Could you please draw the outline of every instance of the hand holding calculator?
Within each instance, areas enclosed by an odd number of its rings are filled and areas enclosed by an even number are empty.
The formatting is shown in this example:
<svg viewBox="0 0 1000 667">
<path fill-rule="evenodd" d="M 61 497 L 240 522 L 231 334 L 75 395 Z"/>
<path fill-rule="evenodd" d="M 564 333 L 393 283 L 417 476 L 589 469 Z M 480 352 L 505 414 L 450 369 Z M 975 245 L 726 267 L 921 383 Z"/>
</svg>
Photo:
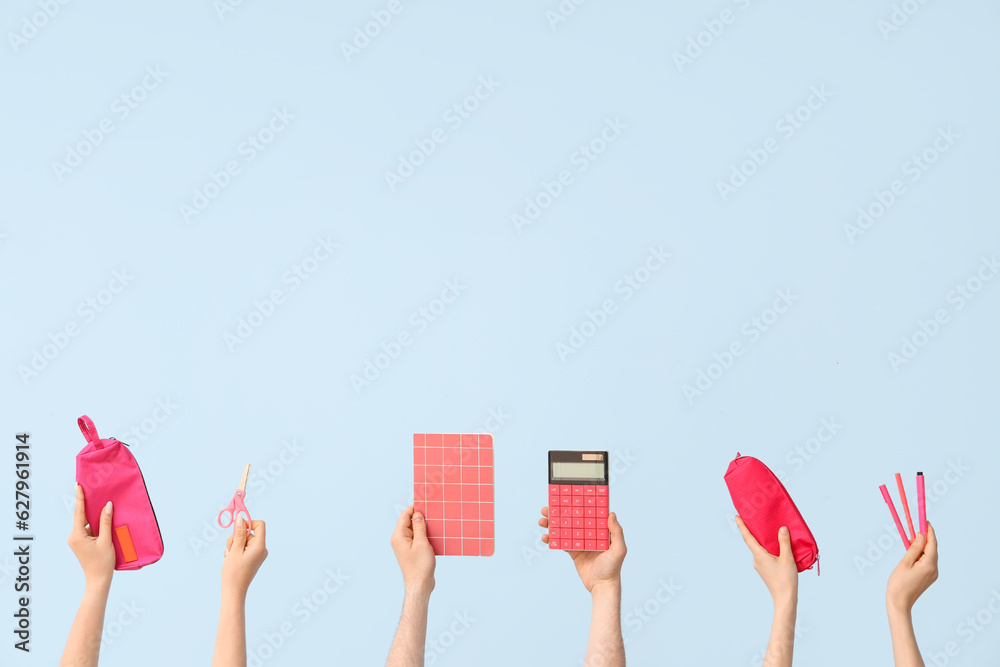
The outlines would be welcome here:
<svg viewBox="0 0 1000 667">
<path fill-rule="evenodd" d="M 548 501 L 549 548 L 574 551 L 607 551 L 609 547 L 608 515 L 609 511 L 608 451 L 575 451 L 553 450 L 548 453 Z"/>
</svg>

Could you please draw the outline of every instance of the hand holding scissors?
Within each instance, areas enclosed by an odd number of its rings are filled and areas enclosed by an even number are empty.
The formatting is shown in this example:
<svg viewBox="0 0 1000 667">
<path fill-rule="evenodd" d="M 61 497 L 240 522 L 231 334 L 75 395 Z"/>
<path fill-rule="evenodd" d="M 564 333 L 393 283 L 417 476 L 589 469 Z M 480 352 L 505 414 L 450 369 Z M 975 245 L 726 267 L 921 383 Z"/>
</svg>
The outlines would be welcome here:
<svg viewBox="0 0 1000 667">
<path fill-rule="evenodd" d="M 246 526 L 248 530 L 252 525 L 252 521 L 248 510 L 245 505 L 245 490 L 251 465 L 247 464 L 239 485 L 230 504 L 219 513 L 217 521 L 219 526 L 223 528 L 227 528 L 235 524 L 236 516 L 241 513 L 245 516 Z M 229 515 L 227 522 L 223 524 L 223 515 L 228 513 Z"/>
</svg>

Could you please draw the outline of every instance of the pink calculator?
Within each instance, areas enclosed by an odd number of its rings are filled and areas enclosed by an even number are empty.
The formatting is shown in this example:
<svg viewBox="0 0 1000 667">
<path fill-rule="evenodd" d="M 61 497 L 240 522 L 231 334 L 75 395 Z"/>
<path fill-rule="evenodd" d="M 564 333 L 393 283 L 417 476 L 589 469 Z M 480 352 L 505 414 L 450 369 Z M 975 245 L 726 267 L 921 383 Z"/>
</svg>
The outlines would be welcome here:
<svg viewBox="0 0 1000 667">
<path fill-rule="evenodd" d="M 608 451 L 576 451 L 554 450 L 548 452 L 548 465 L 549 549 L 605 551 L 609 549 L 609 533 L 607 525 L 609 508 Z"/>
</svg>

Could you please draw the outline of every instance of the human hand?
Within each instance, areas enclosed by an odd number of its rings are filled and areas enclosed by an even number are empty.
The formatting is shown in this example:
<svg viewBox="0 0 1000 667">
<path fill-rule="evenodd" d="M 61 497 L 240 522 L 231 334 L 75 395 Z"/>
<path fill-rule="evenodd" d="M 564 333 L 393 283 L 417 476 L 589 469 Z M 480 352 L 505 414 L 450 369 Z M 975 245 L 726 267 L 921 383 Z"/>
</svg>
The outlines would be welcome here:
<svg viewBox="0 0 1000 667">
<path fill-rule="evenodd" d="M 568 551 L 580 577 L 587 590 L 593 593 L 595 586 L 610 584 L 620 586 L 620 577 L 621 567 L 627 551 L 622 528 L 614 512 L 608 514 L 607 522 L 609 533 L 609 549 L 605 551 Z M 548 514 L 549 507 L 545 506 L 541 511 L 543 516 L 537 523 L 544 528 L 548 528 L 549 523 Z M 542 541 L 547 544 L 550 537 L 546 534 L 542 536 Z"/>
<path fill-rule="evenodd" d="M 412 504 L 401 513 L 390 542 L 404 579 L 404 586 L 407 593 L 429 595 L 435 586 L 434 571 L 436 562 L 433 548 L 427 537 L 427 527 L 425 518 L 422 514 L 414 512 L 414 508 Z"/>
<path fill-rule="evenodd" d="M 797 603 L 798 571 L 792 552 L 791 539 L 787 527 L 782 526 L 779 530 L 779 556 L 774 556 L 756 540 L 738 514 L 735 519 L 743 538 L 753 555 L 753 565 L 768 589 L 776 606 L 781 603 Z"/>
<path fill-rule="evenodd" d="M 264 521 L 253 521 L 248 531 L 242 514 L 237 513 L 234 532 L 227 540 L 222 570 L 222 585 L 223 593 L 234 594 L 245 600 L 251 582 L 268 554 L 266 547 L 266 527 Z"/>
<path fill-rule="evenodd" d="M 919 597 L 938 577 L 938 556 L 936 536 L 933 527 L 928 523 L 927 536 L 919 532 L 900 562 L 891 574 L 888 580 L 886 594 L 887 605 L 891 610 L 909 612 Z"/>
<path fill-rule="evenodd" d="M 77 484 L 73 527 L 67 542 L 77 558 L 84 572 L 87 585 L 110 585 L 116 560 L 115 550 L 111 540 L 113 507 L 111 501 L 107 503 L 101 514 L 97 537 L 87 522 L 85 511 L 85 501 L 83 488 Z"/>
</svg>

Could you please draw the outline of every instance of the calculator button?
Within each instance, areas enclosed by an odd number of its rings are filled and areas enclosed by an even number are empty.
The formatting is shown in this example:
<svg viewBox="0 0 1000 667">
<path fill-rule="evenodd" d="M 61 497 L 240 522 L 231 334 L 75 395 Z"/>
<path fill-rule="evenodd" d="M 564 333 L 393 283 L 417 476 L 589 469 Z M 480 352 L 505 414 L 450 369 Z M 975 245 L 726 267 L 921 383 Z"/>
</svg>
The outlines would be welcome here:
<svg viewBox="0 0 1000 667">
<path fill-rule="evenodd" d="M 560 516 L 560 507 L 557 505 L 550 505 L 548 514 L 550 518 L 552 518 Z"/>
<path fill-rule="evenodd" d="M 575 531 L 574 529 L 572 536 L 574 540 L 579 539 L 585 539 L 584 536 L 584 530 L 580 529 L 576 529 Z"/>
<path fill-rule="evenodd" d="M 579 540 L 574 539 L 572 542 L 574 550 L 585 550 L 585 541 L 581 539 Z"/>
<path fill-rule="evenodd" d="M 595 490 L 595 485 L 584 485 L 584 494 L 587 495 L 595 495 L 596 491 Z"/>
<path fill-rule="evenodd" d="M 563 495 L 572 495 L 572 485 L 561 485 L 560 488 L 560 494 Z"/>
<path fill-rule="evenodd" d="M 582 518 L 584 515 L 584 508 L 578 506 L 572 508 L 572 516 L 575 518 Z"/>
<path fill-rule="evenodd" d="M 561 496 L 560 500 L 560 504 L 563 506 L 571 506 L 572 504 L 572 497 L 570 496 Z"/>
<path fill-rule="evenodd" d="M 597 508 L 593 507 L 585 507 L 585 516 L 589 517 L 593 517 L 597 516 L 596 511 L 597 513 Z"/>
<path fill-rule="evenodd" d="M 608 529 L 598 529 L 596 532 L 596 539 L 605 541 L 609 541 L 609 533 Z"/>
<path fill-rule="evenodd" d="M 555 484 L 551 484 L 548 486 L 549 490 L 549 494 L 550 496 L 555 495 L 559 496 L 560 490 L 560 486 Z"/>
<path fill-rule="evenodd" d="M 597 546 L 597 550 L 602 551 L 607 551 L 609 548 L 609 542 L 606 540 L 598 540 L 596 544 Z"/>
<path fill-rule="evenodd" d="M 596 540 L 597 534 L 594 529 L 584 529 L 584 536 L 586 540 L 591 541 Z"/>
<path fill-rule="evenodd" d="M 560 538 L 560 528 L 554 526 L 550 526 L 549 533 L 550 539 L 555 538 Z"/>
<path fill-rule="evenodd" d="M 608 516 L 608 507 L 596 507 L 596 514 L 598 518 L 602 518 L 606 519 Z M 606 520 L 604 523 L 606 524 Z"/>
<path fill-rule="evenodd" d="M 585 518 L 584 520 L 585 524 L 585 528 L 591 529 L 595 529 L 597 528 L 596 524 L 596 520 L 593 518 Z"/>
<path fill-rule="evenodd" d="M 572 518 L 567 516 L 564 517 L 560 518 L 559 523 L 560 528 L 572 528 Z"/>
<path fill-rule="evenodd" d="M 573 506 L 584 505 L 584 496 L 572 496 L 572 502 Z"/>
<path fill-rule="evenodd" d="M 585 549 L 591 551 L 597 551 L 597 542 L 594 540 L 585 540 Z"/>
<path fill-rule="evenodd" d="M 584 486 L 577 484 L 572 486 L 572 495 L 584 495 Z"/>
<path fill-rule="evenodd" d="M 556 539 L 550 538 L 549 543 L 549 548 L 552 549 L 561 549 L 560 540 Z"/>
<path fill-rule="evenodd" d="M 596 496 L 597 501 L 597 505 L 603 507 L 607 507 L 608 505 L 608 500 L 607 496 Z"/>
<path fill-rule="evenodd" d="M 582 529 L 585 527 L 584 524 L 584 519 L 580 518 L 576 518 L 574 519 L 573 520 L 573 527 L 576 529 Z"/>
<path fill-rule="evenodd" d="M 604 485 L 599 485 L 595 487 L 596 495 L 603 496 L 608 496 L 608 486 Z"/>
<path fill-rule="evenodd" d="M 596 501 L 597 497 L 595 496 L 585 496 L 584 499 L 584 504 L 588 506 L 592 506 L 596 504 Z"/>
</svg>

